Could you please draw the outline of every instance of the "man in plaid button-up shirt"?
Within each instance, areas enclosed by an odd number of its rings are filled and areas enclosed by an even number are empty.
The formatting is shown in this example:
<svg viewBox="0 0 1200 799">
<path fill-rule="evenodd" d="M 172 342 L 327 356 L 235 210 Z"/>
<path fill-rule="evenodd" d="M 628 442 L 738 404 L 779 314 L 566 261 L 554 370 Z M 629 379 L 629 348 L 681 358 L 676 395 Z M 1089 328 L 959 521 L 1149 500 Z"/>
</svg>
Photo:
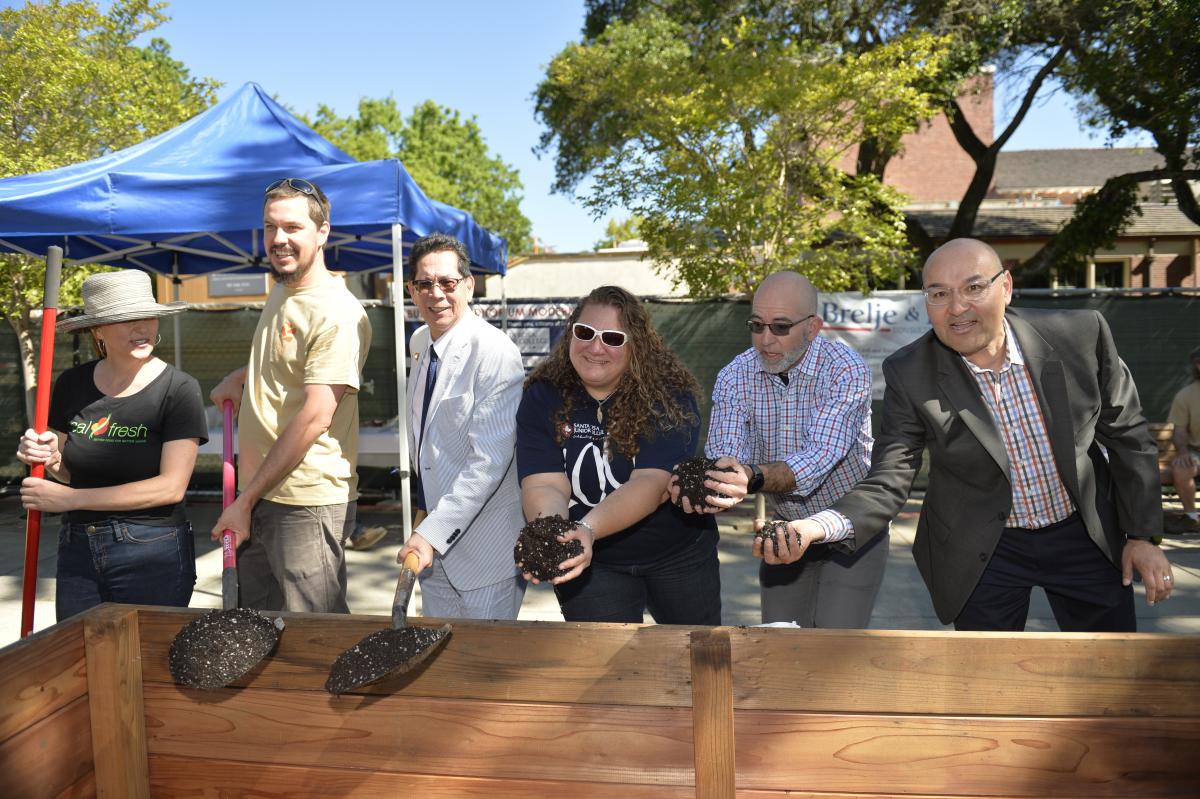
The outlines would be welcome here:
<svg viewBox="0 0 1200 799">
<path fill-rule="evenodd" d="M 823 322 L 817 314 L 817 294 L 809 280 L 794 272 L 781 272 L 767 277 L 755 293 L 749 325 L 753 346 L 733 359 L 718 375 L 715 385 L 706 454 L 734 472 L 710 472 L 709 488 L 728 497 L 711 496 L 703 512 L 718 512 L 737 505 L 749 494 L 763 491 L 772 502 L 774 519 L 801 519 L 832 504 L 868 473 L 872 444 L 870 425 L 871 373 L 861 356 L 843 344 L 818 337 Z M 866 628 L 886 565 L 888 545 L 886 533 L 852 554 L 841 547 L 819 546 L 803 560 L 789 565 L 760 564 L 762 622 L 795 621 L 806 627 Z"/>
</svg>

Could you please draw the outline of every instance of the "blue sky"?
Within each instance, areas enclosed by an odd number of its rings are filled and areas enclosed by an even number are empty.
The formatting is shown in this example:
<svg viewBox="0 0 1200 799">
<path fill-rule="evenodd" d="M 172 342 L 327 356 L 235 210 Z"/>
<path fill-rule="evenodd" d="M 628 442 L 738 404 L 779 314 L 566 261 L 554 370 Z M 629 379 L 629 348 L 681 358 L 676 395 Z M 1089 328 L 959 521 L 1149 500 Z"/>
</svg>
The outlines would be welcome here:
<svg viewBox="0 0 1200 799">
<path fill-rule="evenodd" d="M 540 240 L 562 252 L 589 249 L 602 234 L 606 219 L 594 220 L 580 202 L 549 192 L 553 179 L 552 157 L 532 154 L 542 129 L 533 117 L 532 94 L 552 57 L 569 42 L 579 39 L 584 14 L 582 0 L 355 0 L 312 2 L 308 0 L 174 0 L 167 9 L 173 19 L 154 33 L 170 42 L 173 55 L 198 75 L 216 78 L 225 84 L 218 97 L 223 98 L 247 81 L 254 81 L 294 110 L 311 115 L 322 102 L 344 116 L 355 112 L 359 98 L 394 96 L 404 114 L 427 98 L 476 118 L 492 152 L 518 169 L 525 188 L 522 206 Z M 1104 141 L 1080 131 L 1070 102 L 1060 94 L 1038 105 L 1012 139 L 1007 149 L 1102 146 Z M 1009 108 L 997 97 L 997 131 Z"/>
</svg>

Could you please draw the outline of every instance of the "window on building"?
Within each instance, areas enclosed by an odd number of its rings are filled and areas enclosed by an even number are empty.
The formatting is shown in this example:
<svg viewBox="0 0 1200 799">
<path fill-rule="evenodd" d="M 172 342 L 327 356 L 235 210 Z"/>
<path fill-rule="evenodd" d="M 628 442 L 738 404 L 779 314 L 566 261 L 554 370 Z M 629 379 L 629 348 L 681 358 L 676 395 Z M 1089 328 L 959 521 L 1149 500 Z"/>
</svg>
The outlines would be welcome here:
<svg viewBox="0 0 1200 799">
<path fill-rule="evenodd" d="M 1124 259 L 1116 259 L 1114 260 L 1095 260 L 1094 265 L 1094 288 L 1123 288 L 1128 287 L 1128 262 Z"/>
</svg>

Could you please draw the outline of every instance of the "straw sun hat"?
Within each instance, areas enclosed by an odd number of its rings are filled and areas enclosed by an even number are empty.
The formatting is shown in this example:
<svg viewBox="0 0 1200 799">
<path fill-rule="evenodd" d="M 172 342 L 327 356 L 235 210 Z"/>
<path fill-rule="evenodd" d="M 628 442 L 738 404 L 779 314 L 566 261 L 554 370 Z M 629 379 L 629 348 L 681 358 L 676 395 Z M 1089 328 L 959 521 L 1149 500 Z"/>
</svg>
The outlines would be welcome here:
<svg viewBox="0 0 1200 799">
<path fill-rule="evenodd" d="M 109 324 L 172 315 L 186 310 L 187 303 L 182 301 L 162 304 L 156 302 L 153 295 L 151 281 L 147 273 L 133 269 L 123 269 L 118 271 L 95 274 L 87 277 L 82 286 L 84 305 L 84 314 L 61 319 L 57 324 L 58 330 L 71 331 Z"/>
</svg>

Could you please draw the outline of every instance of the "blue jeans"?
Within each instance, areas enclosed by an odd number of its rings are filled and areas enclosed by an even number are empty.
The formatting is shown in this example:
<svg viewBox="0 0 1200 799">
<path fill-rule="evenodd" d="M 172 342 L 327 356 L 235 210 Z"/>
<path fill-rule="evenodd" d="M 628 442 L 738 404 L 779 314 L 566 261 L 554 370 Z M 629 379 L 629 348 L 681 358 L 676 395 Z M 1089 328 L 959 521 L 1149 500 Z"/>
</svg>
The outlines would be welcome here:
<svg viewBox="0 0 1200 799">
<path fill-rule="evenodd" d="M 133 604 L 188 606 L 196 579 L 194 540 L 190 523 L 173 526 L 150 526 L 118 518 L 90 523 L 63 524 L 59 538 L 56 584 L 56 618 L 60 621 L 104 602 L 113 602 Z"/>
<path fill-rule="evenodd" d="M 644 612 L 648 610 L 655 621 L 660 624 L 721 625 L 721 602 L 719 564 L 717 553 L 718 534 L 707 529 L 683 549 L 649 565 L 618 565 L 593 562 L 578 578 L 554 587 L 565 621 L 642 623 Z"/>
</svg>

